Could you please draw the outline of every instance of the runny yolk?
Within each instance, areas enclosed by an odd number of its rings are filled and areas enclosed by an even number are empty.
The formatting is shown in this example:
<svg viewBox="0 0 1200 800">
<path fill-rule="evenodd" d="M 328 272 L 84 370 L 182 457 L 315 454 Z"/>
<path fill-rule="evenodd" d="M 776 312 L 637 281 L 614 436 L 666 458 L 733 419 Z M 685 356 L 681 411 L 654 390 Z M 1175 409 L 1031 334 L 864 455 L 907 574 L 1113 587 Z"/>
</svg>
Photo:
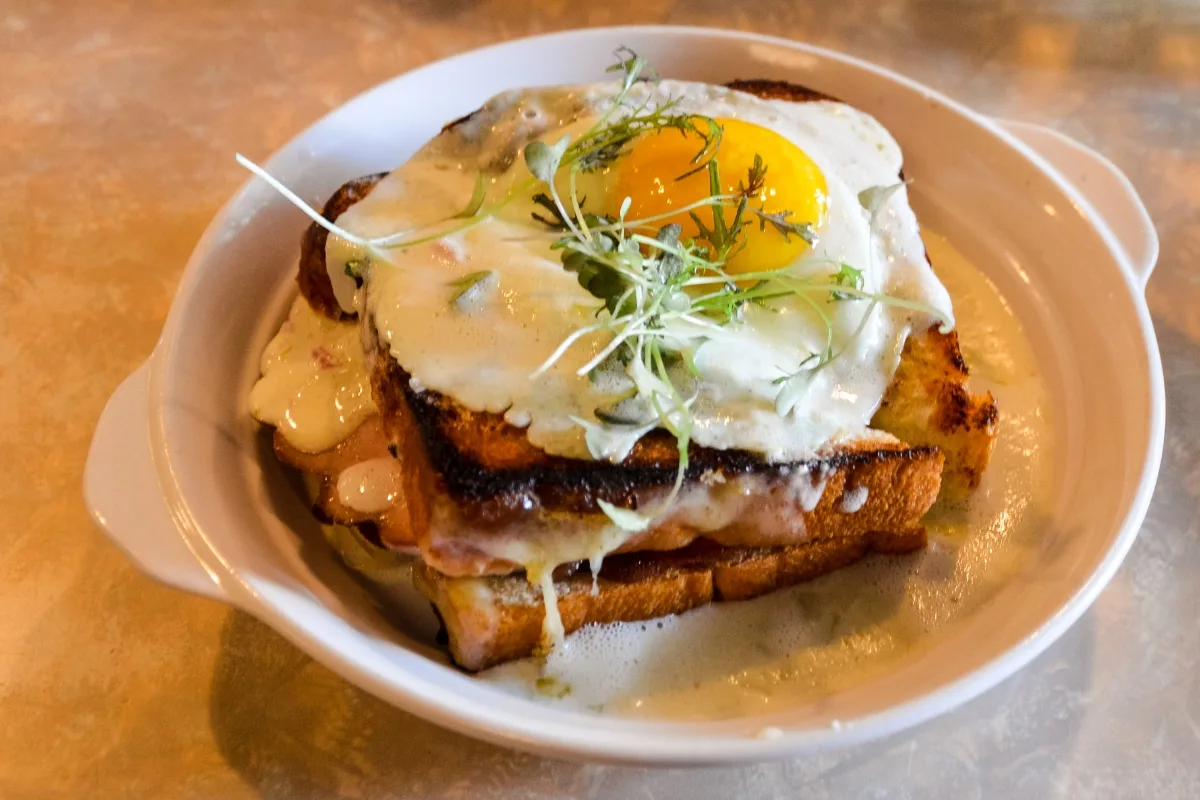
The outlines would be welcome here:
<svg viewBox="0 0 1200 800">
<path fill-rule="evenodd" d="M 739 273 L 756 272 L 785 266 L 800 256 L 809 245 L 795 234 L 786 237 L 768 223 L 764 231 L 750 208 L 774 214 L 788 210 L 788 222 L 809 222 L 815 231 L 823 222 L 829 205 L 824 175 L 806 153 L 780 134 L 758 125 L 731 118 L 715 120 L 724 129 L 717 155 L 722 193 L 735 196 L 746 183 L 757 154 L 766 166 L 765 182 L 750 199 L 744 219 L 750 222 L 743 230 L 745 245 L 730 258 L 725 269 Z M 616 193 L 610 198 L 614 213 L 626 197 L 632 198 L 627 220 L 671 214 L 653 225 L 680 224 L 683 238 L 694 238 L 701 232 L 686 211 L 671 213 L 710 196 L 709 176 L 706 170 L 679 179 L 697 166 L 691 161 L 704 145 L 699 136 L 669 129 L 644 135 L 617 164 Z M 703 206 L 693 211 L 707 227 L 712 228 L 713 208 Z M 731 201 L 722 209 L 728 225 L 734 218 L 736 201 Z"/>
</svg>

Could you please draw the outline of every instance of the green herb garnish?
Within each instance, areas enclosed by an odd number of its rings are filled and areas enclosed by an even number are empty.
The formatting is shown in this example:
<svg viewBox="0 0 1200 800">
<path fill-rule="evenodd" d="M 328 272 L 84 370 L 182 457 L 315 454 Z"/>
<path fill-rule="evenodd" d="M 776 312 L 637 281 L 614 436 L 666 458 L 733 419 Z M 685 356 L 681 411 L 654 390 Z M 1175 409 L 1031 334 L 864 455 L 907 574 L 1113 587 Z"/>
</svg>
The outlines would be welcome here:
<svg viewBox="0 0 1200 800">
<path fill-rule="evenodd" d="M 872 223 L 888 199 L 900 189 L 907 185 L 909 181 L 903 181 L 895 184 L 870 187 L 860 192 L 857 197 L 860 205 L 869 213 Z"/>
<path fill-rule="evenodd" d="M 539 676 L 535 682 L 535 687 L 538 693 L 546 697 L 554 699 L 562 699 L 571 694 L 572 689 L 570 684 L 564 683 L 553 677 L 549 676 Z"/>
<path fill-rule="evenodd" d="M 486 196 L 486 190 L 483 173 L 477 173 L 473 193 L 466 207 L 451 218 L 455 219 L 470 219 L 476 217 L 482 209 Z"/>
<path fill-rule="evenodd" d="M 770 213 L 749 207 L 749 200 L 760 192 L 764 185 L 767 168 L 760 156 L 756 154 L 752 165 L 748 171 L 747 180 L 739 184 L 732 223 L 726 224 L 724 210 L 720 204 L 712 205 L 712 228 L 708 227 L 696 212 L 689 213 L 699 231 L 699 239 L 708 243 L 715 261 L 725 263 L 744 246 L 745 240 L 742 234 L 749 222 L 745 217 L 747 212 L 758 218 L 761 231 L 769 225 L 787 239 L 794 234 L 810 244 L 815 243 L 815 236 L 810 223 L 789 221 L 792 211 L 783 211 Z M 721 185 L 718 160 L 714 157 L 706 163 L 709 180 L 711 197 L 719 197 Z"/>
<path fill-rule="evenodd" d="M 448 286 L 458 289 L 452 296 L 450 302 L 458 307 L 473 302 L 481 297 L 483 293 L 493 281 L 495 274 L 492 270 L 485 270 L 470 273 L 447 283 Z"/>
<path fill-rule="evenodd" d="M 839 271 L 832 276 L 833 282 L 840 286 L 848 287 L 861 291 L 864 285 L 864 279 L 862 271 L 844 263 L 839 265 Z M 843 300 L 854 299 L 851 295 L 839 290 L 831 290 L 830 295 L 830 300 Z"/>
</svg>

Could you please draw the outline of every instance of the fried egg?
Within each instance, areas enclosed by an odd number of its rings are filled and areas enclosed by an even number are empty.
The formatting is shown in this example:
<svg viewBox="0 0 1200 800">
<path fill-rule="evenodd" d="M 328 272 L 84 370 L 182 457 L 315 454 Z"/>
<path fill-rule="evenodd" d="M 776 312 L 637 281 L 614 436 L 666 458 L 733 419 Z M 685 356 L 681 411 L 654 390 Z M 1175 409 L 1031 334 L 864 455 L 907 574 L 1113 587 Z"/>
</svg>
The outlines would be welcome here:
<svg viewBox="0 0 1200 800">
<path fill-rule="evenodd" d="M 717 118 L 713 121 L 722 128 L 719 150 L 719 192 L 734 196 L 745 187 L 757 157 L 766 170 L 763 181 L 749 201 L 769 215 L 789 212 L 792 220 L 819 228 L 824 221 L 828 205 L 826 179 L 818 166 L 802 149 L 772 129 L 736 118 Z M 696 238 L 700 232 L 695 217 L 712 214 L 704 208 L 693 212 L 678 210 L 691 207 L 711 195 L 709 172 L 697 168 L 693 160 L 704 146 L 699 134 L 668 130 L 643 136 L 613 168 L 616 175 L 615 188 L 606 193 L 606 214 L 616 216 L 625 197 L 631 200 L 627 215 L 629 219 L 658 218 L 662 224 L 680 224 L 684 238 Z M 745 232 L 745 245 L 727 263 L 730 272 L 754 272 L 782 268 L 799 258 L 809 245 L 797 235 L 785 236 L 753 224 Z"/>
<path fill-rule="evenodd" d="M 751 450 L 778 461 L 803 460 L 837 439 L 867 435 L 910 328 L 953 318 L 949 297 L 928 264 L 905 187 L 895 187 L 877 208 L 865 209 L 860 194 L 899 183 L 902 155 L 893 137 L 871 116 L 842 103 L 773 101 L 706 84 L 666 81 L 633 87 L 632 104 L 676 103 L 674 110 L 711 118 L 721 129 L 716 182 L 721 193 L 735 195 L 751 183 L 753 209 L 812 229 L 812 243 L 755 218 L 725 268 L 743 277 L 790 266 L 795 273 L 820 284 L 846 264 L 861 273 L 863 292 L 910 300 L 937 311 L 935 316 L 861 298 L 836 299 L 827 289 L 744 307 L 740 318 L 711 332 L 693 354 L 698 377 L 692 409 L 694 442 L 714 448 Z M 530 441 L 553 455 L 591 458 L 579 420 L 596 421 L 596 409 L 612 404 L 618 390 L 580 370 L 611 342 L 611 331 L 577 332 L 596 323 L 599 303 L 563 265 L 554 238 L 533 216 L 545 216 L 521 153 L 530 141 L 578 140 L 614 103 L 616 87 L 599 84 L 506 92 L 434 140 L 337 220 L 338 227 L 365 239 L 420 229 L 461 212 L 481 174 L 491 214 L 487 221 L 438 240 L 403 248 L 363 248 L 331 234 L 326 259 L 340 303 L 369 316 L 372 330 L 419 385 L 447 395 L 473 410 L 502 413 L 511 424 L 525 428 Z M 603 168 L 574 176 L 584 212 L 681 226 L 683 239 L 696 238 L 713 223 L 711 175 L 694 161 L 704 144 L 701 132 L 672 129 L 644 132 Z M 790 402 L 779 407 L 780 387 L 827 347 L 836 357 L 792 388 Z M 361 289 L 345 275 L 351 262 L 367 265 Z M 574 342 L 549 369 L 538 370 L 569 336 Z M 761 182 L 752 180 L 757 159 L 764 169 Z"/>
</svg>

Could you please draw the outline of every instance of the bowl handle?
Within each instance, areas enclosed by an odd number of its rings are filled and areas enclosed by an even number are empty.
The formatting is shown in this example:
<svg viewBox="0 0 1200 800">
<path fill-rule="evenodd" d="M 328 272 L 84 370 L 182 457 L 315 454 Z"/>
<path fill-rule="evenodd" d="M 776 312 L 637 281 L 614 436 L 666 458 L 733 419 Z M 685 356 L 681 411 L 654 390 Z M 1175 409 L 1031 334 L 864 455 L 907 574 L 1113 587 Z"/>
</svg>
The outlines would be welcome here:
<svg viewBox="0 0 1200 800">
<path fill-rule="evenodd" d="M 1155 265 L 1159 252 L 1159 243 L 1155 229 L 1147 211 L 1131 182 L 1114 164 L 1093 150 L 1052 129 L 1029 123 L 1001 119 L 996 121 L 1003 129 L 1023 142 L 1044 158 L 1081 192 L 1111 230 L 1128 257 L 1138 281 L 1143 290 Z"/>
<path fill-rule="evenodd" d="M 149 364 L 143 364 L 118 387 L 103 410 L 89 450 L 84 477 L 84 493 L 87 505 L 94 520 L 116 546 L 144 572 L 165 584 L 213 599 L 229 601 L 217 581 L 201 564 L 179 532 L 164 498 L 155 471 L 149 437 L 147 376 Z"/>
</svg>

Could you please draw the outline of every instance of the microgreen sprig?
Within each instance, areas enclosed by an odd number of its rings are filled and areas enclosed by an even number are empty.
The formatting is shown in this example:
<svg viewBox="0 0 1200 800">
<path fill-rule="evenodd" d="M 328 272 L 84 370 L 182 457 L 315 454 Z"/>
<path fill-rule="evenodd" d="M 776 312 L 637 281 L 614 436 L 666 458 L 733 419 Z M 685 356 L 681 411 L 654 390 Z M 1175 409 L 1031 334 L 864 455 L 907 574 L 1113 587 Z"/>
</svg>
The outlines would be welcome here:
<svg viewBox="0 0 1200 800">
<path fill-rule="evenodd" d="M 739 183 L 732 222 L 726 224 L 723 201 L 712 204 L 712 227 L 708 227 L 698 214 L 693 211 L 688 213 L 699 231 L 699 239 L 708 243 L 713 253 L 714 260 L 725 263 L 745 245 L 744 230 L 751 222 L 746 218 L 747 212 L 758 219 L 760 228 L 765 231 L 769 225 L 787 240 L 794 234 L 809 244 L 814 244 L 817 239 L 810 223 L 791 221 L 792 211 L 767 212 L 761 208 L 756 209 L 749 206 L 749 200 L 759 194 L 765 184 L 767 168 L 760 155 L 756 154 L 752 165 L 749 169 L 746 182 Z M 705 166 L 709 177 L 710 198 L 722 197 L 718 160 L 712 157 Z"/>
</svg>

